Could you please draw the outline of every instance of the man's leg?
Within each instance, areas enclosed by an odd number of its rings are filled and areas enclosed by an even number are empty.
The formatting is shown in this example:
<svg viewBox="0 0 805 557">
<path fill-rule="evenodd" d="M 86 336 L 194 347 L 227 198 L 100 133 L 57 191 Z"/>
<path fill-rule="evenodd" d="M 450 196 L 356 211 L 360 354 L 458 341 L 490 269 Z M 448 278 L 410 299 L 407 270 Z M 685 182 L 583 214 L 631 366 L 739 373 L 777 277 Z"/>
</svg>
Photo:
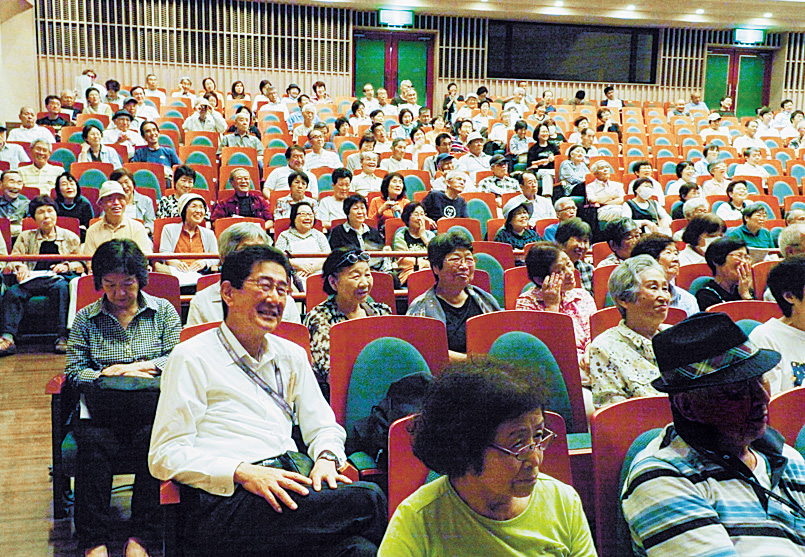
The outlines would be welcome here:
<svg viewBox="0 0 805 557">
<path fill-rule="evenodd" d="M 311 489 L 308 496 L 290 495 L 299 505 L 297 510 L 283 509 L 283 513 L 276 513 L 264 499 L 238 487 L 232 497 L 222 497 L 200 492 L 200 502 L 187 518 L 189 529 L 186 538 L 202 552 L 213 554 L 225 548 L 230 551 L 235 550 L 240 554 L 256 553 L 261 554 L 270 549 L 272 555 L 297 555 L 306 554 L 329 555 L 372 554 L 381 541 L 387 522 L 387 503 L 382 491 L 373 483 L 357 482 L 349 485 L 341 484 L 334 490 L 325 487 L 318 493 Z"/>
<path fill-rule="evenodd" d="M 63 277 L 58 277 L 53 285 L 48 289 L 47 294 L 51 307 L 56 310 L 58 322 L 57 323 L 59 337 L 68 337 L 67 318 L 69 307 L 69 281 Z"/>
<path fill-rule="evenodd" d="M 28 287 L 24 284 L 15 284 L 6 290 L 2 297 L 2 316 L 0 319 L 0 335 L 9 335 L 16 338 L 20 322 L 22 319 L 25 305 L 31 294 Z"/>
</svg>

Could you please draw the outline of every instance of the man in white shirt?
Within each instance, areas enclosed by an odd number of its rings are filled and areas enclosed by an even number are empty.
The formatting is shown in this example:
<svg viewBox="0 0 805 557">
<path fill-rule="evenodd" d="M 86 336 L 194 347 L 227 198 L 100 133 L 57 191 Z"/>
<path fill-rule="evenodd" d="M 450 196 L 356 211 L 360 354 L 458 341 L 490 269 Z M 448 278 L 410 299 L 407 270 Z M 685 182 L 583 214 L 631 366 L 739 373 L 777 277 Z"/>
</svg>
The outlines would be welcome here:
<svg viewBox="0 0 805 557">
<path fill-rule="evenodd" d="M 318 168 L 325 167 L 333 169 L 343 167 L 342 163 L 337 153 L 324 149 L 325 139 L 324 133 L 320 130 L 314 128 L 308 135 L 308 139 L 312 147 L 312 151 L 306 154 L 305 159 L 304 170 L 309 171 Z"/>
<path fill-rule="evenodd" d="M 158 86 L 157 76 L 154 74 L 148 74 L 145 80 L 146 84 L 146 88 L 145 92 L 146 96 L 156 97 L 161 102 L 160 106 L 165 104 L 166 100 L 166 96 L 164 92 L 158 89 L 157 84 Z"/>
<path fill-rule="evenodd" d="M 379 192 L 382 180 L 375 172 L 378 166 L 378 155 L 371 151 L 364 151 L 360 153 L 361 169 L 361 173 L 354 176 L 352 182 L 352 187 L 355 192 L 365 197 L 371 192 Z"/>
<path fill-rule="evenodd" d="M 794 110 L 794 102 L 790 99 L 784 99 L 781 103 L 781 111 L 775 115 L 772 121 L 772 127 L 776 128 L 779 131 L 790 125 L 791 121 L 791 117 Z"/>
<path fill-rule="evenodd" d="M 729 134 L 726 128 L 721 127 L 722 118 L 720 114 L 714 112 L 708 115 L 708 126 L 701 129 L 700 133 L 699 133 L 703 144 L 707 144 L 710 140 L 711 137 L 721 137 L 728 145 L 730 142 Z"/>
<path fill-rule="evenodd" d="M 615 108 L 619 109 L 623 107 L 623 101 L 616 97 L 615 88 L 612 86 L 605 86 L 604 91 L 605 98 L 601 102 L 601 106 L 605 106 L 611 108 Z"/>
<path fill-rule="evenodd" d="M 450 153 L 452 142 L 452 137 L 447 133 L 441 133 L 435 137 L 435 142 L 436 152 L 433 156 L 426 159 L 423 164 L 423 170 L 428 171 L 432 180 L 434 180 L 437 169 L 436 161 L 438 156 L 442 154 L 446 154 Z"/>
<path fill-rule="evenodd" d="M 702 96 L 700 91 L 692 91 L 690 95 L 690 102 L 685 105 L 685 107 L 689 113 L 695 110 L 700 111 L 710 112 L 706 104 L 702 100 Z"/>
<path fill-rule="evenodd" d="M 227 125 L 222 115 L 213 109 L 209 101 L 203 97 L 199 97 L 196 101 L 194 107 L 195 111 L 183 122 L 183 129 L 186 131 L 212 131 L 221 134 L 226 131 Z"/>
<path fill-rule="evenodd" d="M 694 169 L 696 172 L 695 176 L 710 176 L 709 167 L 710 164 L 717 162 L 720 151 L 720 147 L 715 144 L 706 144 L 703 151 L 704 157 L 694 163 Z M 660 204 L 663 205 L 662 201 Z"/>
<path fill-rule="evenodd" d="M 195 101 L 196 95 L 191 91 L 192 83 L 189 77 L 184 76 L 179 79 L 179 85 L 180 89 L 172 93 L 170 97 L 177 98 L 186 98 L 190 100 L 191 104 Z"/>
<path fill-rule="evenodd" d="M 313 129 L 313 125 L 316 118 L 316 107 L 311 103 L 307 103 L 301 108 L 302 122 L 295 126 L 293 130 L 293 141 L 297 142 L 300 137 L 305 136 Z"/>
<path fill-rule="evenodd" d="M 323 231 L 327 232 L 331 229 L 332 221 L 347 218 L 343 208 L 343 202 L 353 191 L 351 183 L 353 176 L 352 172 L 345 168 L 337 168 L 332 173 L 331 178 L 333 189 L 333 195 L 322 198 L 316 210 L 316 219 L 322 223 Z"/>
<path fill-rule="evenodd" d="M 378 88 L 377 93 L 378 109 L 382 110 L 386 116 L 392 117 L 396 117 L 398 114 L 398 108 L 389 101 L 387 89 L 382 88 Z"/>
<path fill-rule="evenodd" d="M 135 122 L 135 128 L 138 130 L 143 123 L 147 121 L 156 121 L 159 117 L 159 112 L 152 106 L 145 103 L 145 89 L 141 86 L 137 85 L 132 88 L 130 92 L 133 99 L 137 101 L 134 120 Z"/>
<path fill-rule="evenodd" d="M 363 85 L 363 90 L 364 96 L 359 100 L 364 104 L 365 112 L 368 114 L 380 108 L 378 100 L 375 97 L 375 93 L 373 85 L 371 83 L 367 83 Z"/>
<path fill-rule="evenodd" d="M 289 114 L 287 104 L 280 99 L 277 88 L 274 86 L 269 86 L 267 93 L 268 102 L 261 107 L 259 113 L 268 112 L 282 112 L 286 121 Z"/>
<path fill-rule="evenodd" d="M 347 158 L 345 167 L 354 174 L 361 169 L 361 153 L 365 151 L 374 151 L 376 144 L 375 137 L 371 134 L 364 134 L 359 141 L 359 152 L 350 154 Z"/>
<path fill-rule="evenodd" d="M 385 127 L 382 123 L 375 123 L 369 128 L 375 140 L 374 151 L 379 154 L 392 151 L 392 142 L 389 140 L 387 131 Z"/>
<path fill-rule="evenodd" d="M 391 156 L 381 161 L 380 168 L 388 173 L 395 172 L 402 170 L 413 170 L 417 168 L 412 161 L 405 158 L 405 154 L 407 143 L 405 139 L 399 138 L 392 141 Z"/>
<path fill-rule="evenodd" d="M 556 218 L 556 211 L 549 198 L 544 197 L 537 195 L 539 184 L 539 180 L 533 171 L 526 171 L 520 174 L 519 178 L 521 194 L 510 199 L 504 206 L 502 211 L 505 216 L 511 209 L 525 203 L 529 214 L 529 226 L 533 227 L 539 219 Z"/>
<path fill-rule="evenodd" d="M 736 137 L 733 141 L 733 146 L 737 152 L 742 153 L 747 147 L 755 147 L 764 150 L 767 156 L 770 156 L 770 150 L 763 140 L 759 138 L 757 134 L 759 125 L 757 120 L 752 120 L 746 124 L 746 134 Z"/>
<path fill-rule="evenodd" d="M 32 158 L 33 164 L 19 168 L 19 173 L 23 180 L 25 187 L 38 188 L 41 195 L 49 195 L 55 184 L 56 178 L 64 172 L 64 167 L 49 164 L 48 161 L 52 152 L 52 148 L 50 143 L 42 139 L 37 139 L 32 143 L 31 148 Z"/>
<path fill-rule="evenodd" d="M 404 98 L 406 102 L 402 104 L 398 104 L 398 110 L 400 111 L 404 109 L 410 110 L 415 119 L 419 113 L 419 109 L 421 108 L 421 105 L 417 104 L 418 97 L 418 93 L 413 87 L 409 87 L 405 92 Z"/>
<path fill-rule="evenodd" d="M 288 181 L 288 176 L 293 170 L 303 172 L 307 175 L 309 180 L 308 189 L 314 199 L 318 199 L 318 186 L 316 176 L 311 172 L 304 169 L 306 156 L 304 147 L 297 145 L 292 145 L 287 149 L 285 154 L 287 162 L 287 166 L 280 167 L 273 170 L 265 180 L 263 189 L 263 193 L 266 198 L 270 198 L 270 192 L 277 189 L 284 190 L 289 188 Z"/>
<path fill-rule="evenodd" d="M 113 117 L 113 127 L 104 131 L 102 138 L 102 143 L 109 145 L 122 145 L 126 147 L 129 158 L 134 154 L 136 147 L 143 146 L 147 144 L 140 134 L 130 128 L 133 118 L 130 112 L 123 110 L 118 110 Z"/>
<path fill-rule="evenodd" d="M 35 123 L 36 119 L 36 111 L 31 106 L 23 106 L 20 110 L 19 116 L 21 123 L 21 127 L 13 129 L 8 136 L 8 141 L 30 143 L 38 139 L 44 140 L 52 144 L 55 142 L 55 137 L 48 129 Z"/>
<path fill-rule="evenodd" d="M 385 499 L 376 484 L 353 483 L 339 472 L 345 464 L 344 443 L 346 436 L 321 393 L 303 348 L 271 334 L 280 323 L 290 285 L 291 267 L 281 252 L 268 246 L 249 246 L 226 257 L 222 266 L 221 297 L 228 310 L 224 324 L 176 346 L 164 370 L 148 458 L 151 475 L 162 480 L 172 479 L 197 489 L 184 507 L 188 549 L 216 554 L 248 554 L 261 547 L 275 554 L 317 555 L 324 554 L 375 555 L 386 524 Z M 299 449 L 290 434 L 295 423 L 300 427 L 312 468 L 301 475 L 289 464 L 289 455 Z"/>
<path fill-rule="evenodd" d="M 528 110 L 528 106 L 524 100 L 525 90 L 520 87 L 514 89 L 513 98 L 504 105 L 504 110 L 509 110 L 513 108 L 517 111 L 518 115 L 517 118 L 522 119 Z"/>
<path fill-rule="evenodd" d="M 8 143 L 6 139 L 7 135 L 7 129 L 4 122 L 0 122 L 0 161 L 8 162 L 9 164 L 10 170 L 17 170 L 18 166 L 20 162 L 30 162 L 30 159 L 23 148 L 16 144 Z"/>
<path fill-rule="evenodd" d="M 467 138 L 467 147 L 469 152 L 459 159 L 457 168 L 467 173 L 470 177 L 471 185 L 476 184 L 476 174 L 480 171 L 490 170 L 490 164 L 491 156 L 483 153 L 484 138 L 479 132 L 471 132 Z"/>
</svg>

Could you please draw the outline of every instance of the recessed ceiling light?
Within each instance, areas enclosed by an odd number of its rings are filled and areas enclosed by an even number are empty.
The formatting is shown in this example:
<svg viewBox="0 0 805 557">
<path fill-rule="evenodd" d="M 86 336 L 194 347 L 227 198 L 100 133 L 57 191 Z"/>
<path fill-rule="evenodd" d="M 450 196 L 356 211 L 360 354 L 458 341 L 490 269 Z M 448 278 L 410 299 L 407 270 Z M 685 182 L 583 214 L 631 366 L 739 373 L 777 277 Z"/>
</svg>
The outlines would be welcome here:
<svg viewBox="0 0 805 557">
<path fill-rule="evenodd" d="M 767 12 L 763 14 L 764 19 L 765 18 L 768 19 L 772 17 L 772 13 L 768 12 Z"/>
<path fill-rule="evenodd" d="M 629 5 L 625 8 L 630 11 L 634 11 L 636 10 L 636 6 L 632 4 Z"/>
<path fill-rule="evenodd" d="M 554 4 L 554 6 L 560 8 L 564 6 L 564 2 L 561 0 L 557 0 Z"/>
<path fill-rule="evenodd" d="M 701 9 L 698 9 L 694 12 L 698 15 L 702 15 L 704 14 L 704 10 L 700 8 Z"/>
</svg>

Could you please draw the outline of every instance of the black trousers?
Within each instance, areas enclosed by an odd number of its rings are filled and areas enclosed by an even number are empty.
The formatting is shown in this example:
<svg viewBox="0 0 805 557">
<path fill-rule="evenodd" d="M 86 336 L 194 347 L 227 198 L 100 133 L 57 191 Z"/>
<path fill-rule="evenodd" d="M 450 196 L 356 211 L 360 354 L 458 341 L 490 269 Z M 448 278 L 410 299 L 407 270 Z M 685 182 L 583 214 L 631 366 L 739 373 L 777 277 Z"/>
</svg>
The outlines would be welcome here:
<svg viewBox="0 0 805 557">
<path fill-rule="evenodd" d="M 283 513 L 278 513 L 262 498 L 238 486 L 231 497 L 216 496 L 200 490 L 182 490 L 182 509 L 185 526 L 184 537 L 187 555 L 240 555 L 300 556 L 305 555 L 328 556 L 375 556 L 387 524 L 387 502 L 381 490 L 374 483 L 358 482 L 352 484 L 341 484 L 334 490 L 324 486 L 319 493 L 310 488 L 308 496 L 289 493 L 299 507 L 293 511 L 283 505 Z"/>
<path fill-rule="evenodd" d="M 37 295 L 44 295 L 48 297 L 51 310 L 57 317 L 58 335 L 67 337 L 67 320 L 69 301 L 69 280 L 63 276 L 53 277 L 36 278 L 22 284 L 15 284 L 6 291 L 2 298 L 3 311 L 0 320 L 0 333 L 7 333 L 16 336 L 18 331 L 19 325 L 23 317 L 25 305 L 30 298 Z"/>
<path fill-rule="evenodd" d="M 147 547 L 160 539 L 161 514 L 159 507 L 159 481 L 150 475 L 147 465 L 147 455 L 150 441 L 151 425 L 133 427 L 97 425 L 93 420 L 79 420 L 74 429 L 77 446 L 77 468 L 75 484 L 74 522 L 81 549 L 85 549 L 109 543 L 115 538 L 125 540 L 131 537 L 139 538 Z M 110 508 L 113 473 L 119 462 L 132 463 L 126 472 L 135 472 L 135 478 L 131 503 L 131 521 L 126 532 L 116 532 L 119 522 Z"/>
</svg>

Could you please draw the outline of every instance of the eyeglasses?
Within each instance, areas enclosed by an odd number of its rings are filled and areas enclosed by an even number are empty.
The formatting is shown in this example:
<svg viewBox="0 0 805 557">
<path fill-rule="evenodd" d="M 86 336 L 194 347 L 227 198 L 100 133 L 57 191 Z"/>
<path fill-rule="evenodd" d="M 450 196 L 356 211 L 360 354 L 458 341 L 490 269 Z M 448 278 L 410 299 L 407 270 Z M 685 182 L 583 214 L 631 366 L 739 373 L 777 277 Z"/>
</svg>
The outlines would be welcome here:
<svg viewBox="0 0 805 557">
<path fill-rule="evenodd" d="M 268 278 L 254 279 L 248 278 L 243 282 L 253 284 L 265 294 L 269 294 L 272 290 L 276 292 L 279 297 L 285 297 L 288 293 L 289 289 L 287 284 L 283 282 L 278 283 Z"/>
<path fill-rule="evenodd" d="M 369 255 L 365 252 L 352 251 L 344 255 L 335 268 L 340 268 L 349 265 L 353 265 L 359 261 L 368 262 L 370 259 Z"/>
<path fill-rule="evenodd" d="M 495 444 L 489 446 L 514 457 L 519 461 L 526 461 L 531 454 L 538 449 L 543 452 L 548 449 L 556 437 L 556 434 L 546 428 L 537 434 L 539 437 L 538 441 L 535 437 L 535 442 L 524 446 L 515 451 L 503 447 Z"/>
<path fill-rule="evenodd" d="M 477 263 L 474 255 L 463 256 L 452 256 L 445 259 L 445 263 L 449 264 L 450 266 L 457 267 L 462 264 L 465 264 L 469 266 L 473 266 Z"/>
</svg>

